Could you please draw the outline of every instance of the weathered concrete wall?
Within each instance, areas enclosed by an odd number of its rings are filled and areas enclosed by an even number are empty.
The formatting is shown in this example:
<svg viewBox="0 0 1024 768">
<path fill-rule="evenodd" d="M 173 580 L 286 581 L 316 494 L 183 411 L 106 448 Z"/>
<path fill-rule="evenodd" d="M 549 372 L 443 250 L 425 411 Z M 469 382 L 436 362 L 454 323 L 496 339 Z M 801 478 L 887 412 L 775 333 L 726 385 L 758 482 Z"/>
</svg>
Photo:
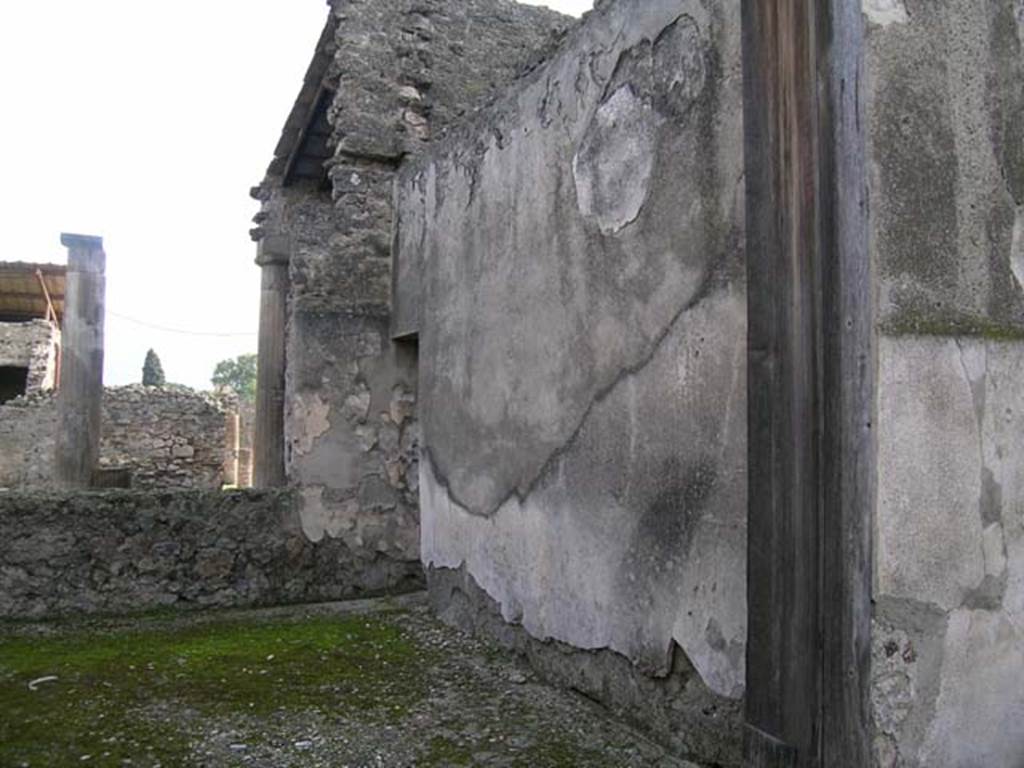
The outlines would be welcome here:
<svg viewBox="0 0 1024 768">
<path fill-rule="evenodd" d="M 1016 768 L 1024 764 L 1024 483 L 1024 57 L 1024 4 L 1018 0 L 866 2 L 873 252 L 879 275 L 879 493 L 877 517 L 873 697 L 878 765 L 888 768 Z"/>
<path fill-rule="evenodd" d="M 183 491 L 152 493 L 114 491 L 79 493 L 0 493 L 0 618 L 29 618 L 76 613 L 145 611 L 160 607 L 190 608 L 261 605 L 332 600 L 412 589 L 422 584 L 422 570 L 416 560 L 398 560 L 378 551 L 372 538 L 359 548 L 334 539 L 312 544 L 302 531 L 293 491 Z"/>
<path fill-rule="evenodd" d="M 570 20 L 546 10 L 498 0 L 470 0 L 454 3 L 437 0 L 336 1 L 317 58 L 330 57 L 320 83 L 308 83 L 295 109 L 306 110 L 321 85 L 333 94 L 327 113 L 327 181 L 287 177 L 287 163 L 276 161 L 256 194 L 263 204 L 255 237 L 280 236 L 290 243 L 284 416 L 286 476 L 301 491 L 300 507 L 304 530 L 316 542 L 325 536 L 359 540 L 366 528 L 386 531 L 380 546 L 400 557 L 419 557 L 417 383 L 415 342 L 392 342 L 390 318 L 393 175 L 402 156 L 424 147 L 431 137 L 517 74 L 527 62 L 557 39 Z M 320 127 L 314 110 L 307 118 Z"/>
<path fill-rule="evenodd" d="M 55 385 L 58 349 L 60 341 L 60 330 L 47 320 L 33 320 L 20 323 L 0 323 L 0 367 L 18 367 L 27 369 L 26 394 L 52 389 Z"/>
<path fill-rule="evenodd" d="M 739 4 L 670 0 L 626 0 L 601 4 L 548 63 L 525 78 L 487 112 L 404 172 L 399 192 L 395 312 L 419 332 L 420 372 L 422 558 L 428 567 L 465 570 L 512 623 L 521 624 L 532 638 L 557 640 L 579 649 L 607 649 L 631 660 L 647 675 L 667 675 L 676 644 L 709 690 L 730 699 L 743 693 L 745 625 L 745 299 L 742 256 L 743 174 Z"/>
<path fill-rule="evenodd" d="M 102 410 L 99 466 L 100 470 L 126 470 L 130 475 L 132 488 L 218 488 L 222 485 L 225 445 L 226 413 L 220 401 L 210 395 L 175 385 L 159 387 L 130 386 L 105 388 Z M 51 393 L 42 393 L 14 400 L 0 407 L 0 487 L 19 487 L 49 485 L 53 479 L 54 441 L 57 427 L 55 399 Z"/>
</svg>

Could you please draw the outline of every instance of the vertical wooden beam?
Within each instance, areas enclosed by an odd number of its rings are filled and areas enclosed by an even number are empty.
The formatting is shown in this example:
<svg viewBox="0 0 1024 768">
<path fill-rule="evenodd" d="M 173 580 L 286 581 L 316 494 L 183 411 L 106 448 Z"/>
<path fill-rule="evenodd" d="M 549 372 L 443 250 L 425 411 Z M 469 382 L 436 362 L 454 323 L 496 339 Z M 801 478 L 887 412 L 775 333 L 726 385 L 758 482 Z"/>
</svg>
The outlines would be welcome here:
<svg viewBox="0 0 1024 768">
<path fill-rule="evenodd" d="M 863 24 L 859 0 L 743 0 L 748 276 L 749 498 L 747 716 L 746 759 L 751 768 L 778 766 L 860 768 L 870 765 L 869 675 L 871 531 L 873 515 L 875 459 L 873 421 L 875 372 L 861 86 Z"/>
<path fill-rule="evenodd" d="M 60 240 L 68 249 L 60 383 L 57 400 L 57 430 L 55 446 L 55 480 L 58 485 L 70 488 L 87 488 L 91 483 L 99 452 L 103 379 L 105 301 L 105 256 L 101 238 L 63 233 Z"/>
<path fill-rule="evenodd" d="M 225 414 L 225 458 L 223 468 L 224 478 L 222 484 L 239 487 L 239 472 L 240 422 L 239 413 L 236 411 Z"/>
<path fill-rule="evenodd" d="M 286 482 L 284 447 L 284 409 L 286 362 L 285 340 L 287 319 L 288 273 L 289 245 L 284 238 L 269 236 L 260 241 L 257 263 L 262 267 L 262 279 L 258 352 L 256 407 L 253 447 L 253 486 L 261 488 L 284 486 Z"/>
</svg>

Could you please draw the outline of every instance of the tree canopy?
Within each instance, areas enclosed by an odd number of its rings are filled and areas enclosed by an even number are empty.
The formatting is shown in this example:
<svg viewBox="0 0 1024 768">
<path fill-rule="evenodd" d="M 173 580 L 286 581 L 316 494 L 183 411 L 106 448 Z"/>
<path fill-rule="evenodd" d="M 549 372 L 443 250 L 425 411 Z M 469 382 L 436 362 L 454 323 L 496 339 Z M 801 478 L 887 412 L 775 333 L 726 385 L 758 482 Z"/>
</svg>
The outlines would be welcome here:
<svg viewBox="0 0 1024 768">
<path fill-rule="evenodd" d="M 256 354 L 245 354 L 235 358 L 221 361 L 216 366 L 211 381 L 216 386 L 230 388 L 241 398 L 254 401 L 256 392 L 256 380 L 257 358 Z"/>
<path fill-rule="evenodd" d="M 148 386 L 153 386 L 157 387 L 164 386 L 166 382 L 165 376 L 160 359 L 153 349 L 149 349 L 146 355 L 142 371 L 142 384 Z"/>
</svg>

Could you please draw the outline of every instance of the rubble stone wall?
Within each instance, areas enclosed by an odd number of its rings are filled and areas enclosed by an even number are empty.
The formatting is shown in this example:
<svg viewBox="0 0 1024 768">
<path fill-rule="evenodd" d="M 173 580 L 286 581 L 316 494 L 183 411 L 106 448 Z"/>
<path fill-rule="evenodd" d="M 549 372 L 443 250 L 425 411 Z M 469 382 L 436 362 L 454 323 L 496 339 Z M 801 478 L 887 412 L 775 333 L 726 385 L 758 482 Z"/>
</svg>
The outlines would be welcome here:
<svg viewBox="0 0 1024 768">
<path fill-rule="evenodd" d="M 132 488 L 218 488 L 222 485 L 226 432 L 226 412 L 222 403 L 210 395 L 179 386 L 153 387 L 132 385 L 104 389 L 99 466 L 101 470 L 125 470 L 130 474 Z M 31 487 L 50 484 L 53 474 L 53 458 L 56 423 L 56 400 L 54 394 L 44 392 L 16 399 L 0 407 L 0 487 Z"/>
<path fill-rule="evenodd" d="M 313 543 L 302 533 L 295 494 L 290 491 L 108 491 L 69 494 L 0 492 L 0 618 L 27 618 L 101 612 L 127 613 L 165 607 L 186 608 L 252 606 L 345 599 L 413 589 L 422 586 L 422 570 L 417 560 L 398 560 L 378 550 L 372 537 L 356 548 L 336 538 Z"/>
<path fill-rule="evenodd" d="M 177 386 L 151 387 L 131 386 L 107 388 L 104 393 L 99 465 L 101 469 L 123 468 L 131 470 L 133 488 L 163 487 L 218 488 L 223 484 L 223 462 L 226 439 L 226 412 L 223 403 L 208 394 Z"/>
<path fill-rule="evenodd" d="M 56 382 L 57 357 L 60 340 L 60 330 L 49 321 L 40 319 L 16 323 L 0 323 L 0 366 L 7 366 L 27 368 L 26 395 L 52 389 Z"/>
</svg>

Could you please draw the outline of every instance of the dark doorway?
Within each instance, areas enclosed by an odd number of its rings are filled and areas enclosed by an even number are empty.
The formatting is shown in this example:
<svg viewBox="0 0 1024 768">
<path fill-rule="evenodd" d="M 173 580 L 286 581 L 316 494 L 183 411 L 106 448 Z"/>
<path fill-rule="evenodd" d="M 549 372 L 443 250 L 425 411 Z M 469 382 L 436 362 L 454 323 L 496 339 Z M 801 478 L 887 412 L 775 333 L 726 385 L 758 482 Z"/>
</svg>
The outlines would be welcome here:
<svg viewBox="0 0 1024 768">
<path fill-rule="evenodd" d="M 5 366 L 0 366 L 0 404 L 5 403 L 17 397 L 25 394 L 27 386 L 28 368 L 23 367 Z"/>
</svg>

